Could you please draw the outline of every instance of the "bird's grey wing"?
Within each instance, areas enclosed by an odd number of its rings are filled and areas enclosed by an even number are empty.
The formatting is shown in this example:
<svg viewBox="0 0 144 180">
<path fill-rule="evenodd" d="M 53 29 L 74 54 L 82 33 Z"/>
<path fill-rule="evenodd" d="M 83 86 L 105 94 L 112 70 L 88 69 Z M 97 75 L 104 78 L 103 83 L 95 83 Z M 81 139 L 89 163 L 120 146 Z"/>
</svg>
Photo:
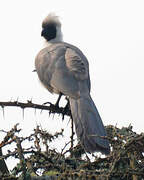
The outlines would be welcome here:
<svg viewBox="0 0 144 180">
<path fill-rule="evenodd" d="M 67 48 L 67 50 L 65 54 L 66 65 L 70 71 L 74 75 L 77 80 L 84 80 L 88 78 L 88 67 L 86 63 L 84 62 L 83 57 L 82 57 L 74 50 L 70 48 Z"/>
<path fill-rule="evenodd" d="M 83 81 L 87 81 L 88 77 L 88 68 L 87 64 L 83 61 L 83 59 L 82 55 L 81 55 L 73 49 L 71 48 L 66 48 L 64 55 L 57 57 L 57 62 L 56 60 L 54 71 L 52 75 L 51 82 L 51 84 L 53 88 L 58 90 L 64 94 L 71 97 L 76 98 L 80 95 L 80 82 Z M 86 84 L 85 82 L 84 84 Z"/>
</svg>

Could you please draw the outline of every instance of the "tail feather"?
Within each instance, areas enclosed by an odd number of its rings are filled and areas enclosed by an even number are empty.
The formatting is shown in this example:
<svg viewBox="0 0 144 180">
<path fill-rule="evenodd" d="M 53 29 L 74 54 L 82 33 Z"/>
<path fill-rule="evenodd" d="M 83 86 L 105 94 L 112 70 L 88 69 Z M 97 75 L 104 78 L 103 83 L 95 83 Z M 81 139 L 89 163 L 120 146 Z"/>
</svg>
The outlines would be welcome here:
<svg viewBox="0 0 144 180">
<path fill-rule="evenodd" d="M 108 140 L 103 137 L 107 136 L 105 129 L 100 116 L 96 107 L 90 95 L 85 97 L 86 96 L 81 97 L 78 99 L 74 99 L 70 98 L 70 104 L 72 115 L 75 125 L 76 133 L 82 144 L 87 152 L 100 152 L 104 154 L 108 154 L 110 153 L 110 149 Z"/>
</svg>

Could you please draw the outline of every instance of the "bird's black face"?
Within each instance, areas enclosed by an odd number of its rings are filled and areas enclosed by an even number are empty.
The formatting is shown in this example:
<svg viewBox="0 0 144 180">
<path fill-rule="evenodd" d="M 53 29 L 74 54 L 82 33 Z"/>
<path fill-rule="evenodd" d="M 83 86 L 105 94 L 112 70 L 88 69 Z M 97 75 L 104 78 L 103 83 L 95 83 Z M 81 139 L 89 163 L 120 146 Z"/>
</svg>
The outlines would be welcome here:
<svg viewBox="0 0 144 180">
<path fill-rule="evenodd" d="M 46 24 L 48 25 L 44 25 L 42 30 L 41 35 L 42 36 L 48 41 L 50 41 L 52 39 L 56 38 L 56 25 L 54 24 Z"/>
</svg>

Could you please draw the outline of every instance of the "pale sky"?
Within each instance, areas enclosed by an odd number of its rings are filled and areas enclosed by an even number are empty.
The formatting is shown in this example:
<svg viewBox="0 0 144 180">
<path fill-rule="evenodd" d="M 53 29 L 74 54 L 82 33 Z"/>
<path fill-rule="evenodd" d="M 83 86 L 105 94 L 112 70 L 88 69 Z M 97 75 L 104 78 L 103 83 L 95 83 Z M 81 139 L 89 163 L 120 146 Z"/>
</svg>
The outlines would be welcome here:
<svg viewBox="0 0 144 180">
<path fill-rule="evenodd" d="M 117 127 L 128 126 L 131 122 L 136 132 L 142 132 L 144 128 L 144 57 L 144 0 L 97 0 L 93 1 L 83 0 L 75 0 L 71 1 L 63 0 L 16 0 L 10 1 L 6 0 L 0 2 L 0 46 L 1 50 L 0 55 L 0 80 L 1 84 L 0 91 L 0 101 L 18 100 L 25 102 L 32 98 L 34 103 L 42 103 L 50 100 L 54 103 L 57 97 L 51 94 L 40 85 L 36 73 L 33 73 L 35 57 L 39 50 L 43 48 L 43 40 L 40 35 L 41 31 L 41 21 L 51 12 L 55 12 L 60 18 L 62 22 L 62 29 L 64 36 L 64 41 L 68 42 L 80 48 L 87 57 L 90 65 L 91 89 L 91 94 L 105 125 L 117 125 Z M 2 109 L 0 110 L 1 128 L 10 129 L 17 121 L 24 128 L 25 134 L 36 126 L 37 122 L 44 124 L 44 128 L 55 130 L 55 126 L 69 128 L 67 124 L 62 123 L 60 117 L 55 121 L 49 122 L 48 112 L 43 112 L 41 115 L 39 111 L 35 117 L 34 110 L 29 109 L 25 110 L 25 118 L 22 120 L 22 110 L 10 107 L 5 109 L 5 119 L 3 119 Z"/>
</svg>

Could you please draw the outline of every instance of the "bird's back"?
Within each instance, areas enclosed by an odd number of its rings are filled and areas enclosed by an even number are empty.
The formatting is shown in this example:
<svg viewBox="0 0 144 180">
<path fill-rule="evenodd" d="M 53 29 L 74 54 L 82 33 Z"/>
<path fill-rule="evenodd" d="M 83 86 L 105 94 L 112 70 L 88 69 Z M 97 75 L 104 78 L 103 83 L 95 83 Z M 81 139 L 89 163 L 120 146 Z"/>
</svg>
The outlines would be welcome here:
<svg viewBox="0 0 144 180">
<path fill-rule="evenodd" d="M 73 83 L 75 81 L 75 77 L 71 75 L 69 70 L 66 64 L 66 53 L 68 49 L 70 49 L 74 51 L 82 60 L 87 68 L 88 72 L 87 84 L 88 86 L 89 92 L 90 90 L 90 85 L 89 70 L 89 66 L 87 58 L 85 56 L 80 49 L 70 44 L 63 42 L 56 42 L 58 43 L 53 43 L 40 51 L 36 57 L 35 62 L 36 70 L 38 74 L 40 80 L 45 87 L 51 92 L 58 93 L 58 94 L 61 93 L 57 90 L 56 86 L 54 89 L 51 85 L 51 81 L 55 78 L 57 79 L 58 74 L 54 76 L 54 74 L 60 72 L 58 71 L 62 70 L 60 74 L 59 73 L 59 78 L 63 79 L 64 81 L 66 78 L 66 77 L 70 79 L 68 80 L 72 83 L 75 84 L 75 89 L 70 89 L 73 91 L 76 91 L 77 80 L 75 83 Z M 63 94 L 67 95 L 67 91 Z M 69 87 L 71 88 L 71 86 L 66 86 Z"/>
</svg>

